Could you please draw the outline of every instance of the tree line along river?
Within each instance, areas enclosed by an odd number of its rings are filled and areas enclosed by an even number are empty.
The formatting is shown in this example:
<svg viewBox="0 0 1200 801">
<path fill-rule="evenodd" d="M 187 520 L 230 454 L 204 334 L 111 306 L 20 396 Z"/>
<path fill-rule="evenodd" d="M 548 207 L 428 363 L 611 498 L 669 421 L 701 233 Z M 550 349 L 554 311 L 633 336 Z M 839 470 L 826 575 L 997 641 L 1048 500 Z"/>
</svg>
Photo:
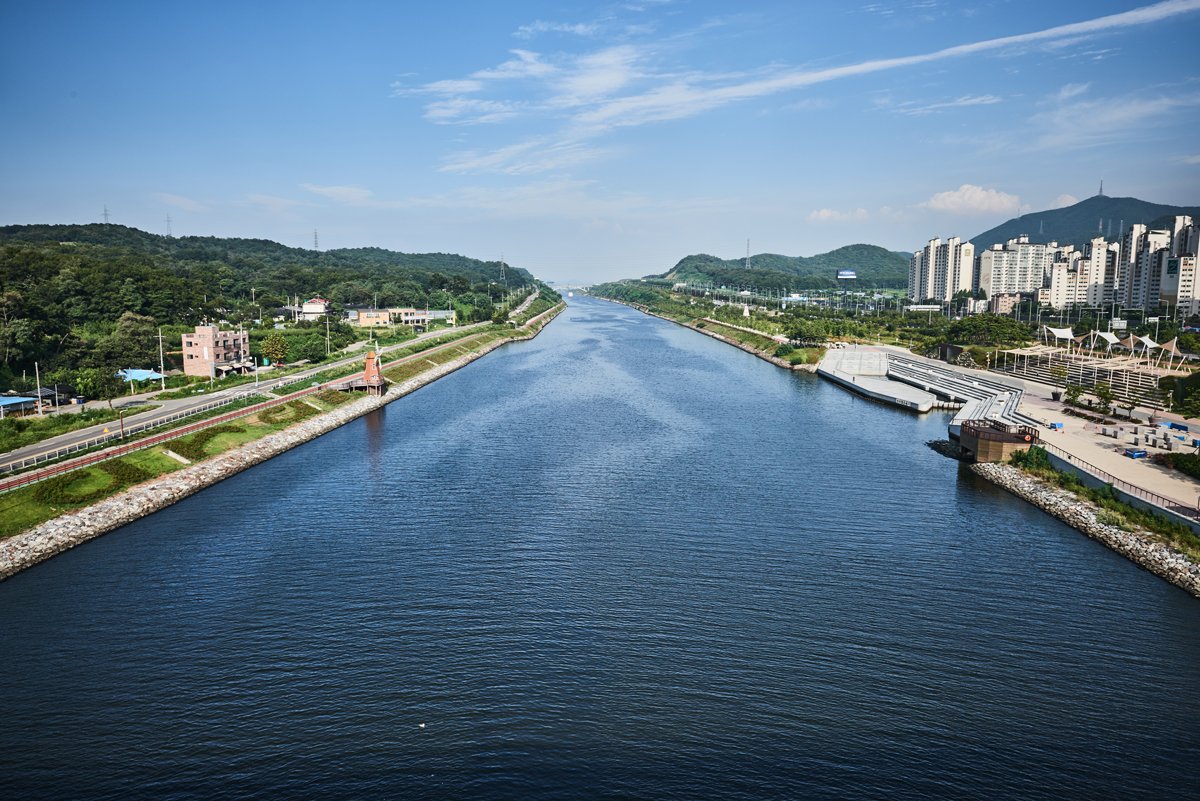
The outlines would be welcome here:
<svg viewBox="0 0 1200 801">
<path fill-rule="evenodd" d="M 1194 794 L 1200 740 L 1200 603 L 924 446 L 944 434 L 944 415 L 917 417 L 856 398 L 807 375 L 792 374 L 695 333 L 615 304 L 579 297 L 538 339 L 506 348 L 369 416 L 0 584 L 1 691 L 0 767 L 9 797 L 76 798 L 824 798 L 1159 798 Z"/>
</svg>

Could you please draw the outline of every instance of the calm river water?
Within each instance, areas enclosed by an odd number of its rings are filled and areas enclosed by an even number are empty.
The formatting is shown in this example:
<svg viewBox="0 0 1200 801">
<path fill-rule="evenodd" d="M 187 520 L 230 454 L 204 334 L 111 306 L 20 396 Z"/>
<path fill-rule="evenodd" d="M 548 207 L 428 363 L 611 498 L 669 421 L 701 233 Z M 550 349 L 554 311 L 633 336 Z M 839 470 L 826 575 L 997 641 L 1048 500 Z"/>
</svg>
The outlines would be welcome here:
<svg viewBox="0 0 1200 801">
<path fill-rule="evenodd" d="M 616 305 L 581 298 L 534 342 L 512 345 L 391 406 L 165 510 L 0 584 L 0 774 L 5 798 L 408 798 L 539 799 L 562 798 L 1183 798 L 1200 791 L 1200 603 L 934 453 L 923 442 L 946 435 L 943 415 L 915 416 L 860 400 L 811 376 L 791 374 L 700 335 Z"/>
</svg>

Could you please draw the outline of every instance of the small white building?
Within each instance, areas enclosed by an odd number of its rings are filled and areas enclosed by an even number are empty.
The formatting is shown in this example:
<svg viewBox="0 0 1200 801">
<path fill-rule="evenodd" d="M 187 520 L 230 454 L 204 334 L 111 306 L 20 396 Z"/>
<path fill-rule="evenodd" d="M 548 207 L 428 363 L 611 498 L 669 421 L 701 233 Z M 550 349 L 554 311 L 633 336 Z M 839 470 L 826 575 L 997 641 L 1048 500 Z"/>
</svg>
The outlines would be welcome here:
<svg viewBox="0 0 1200 801">
<path fill-rule="evenodd" d="M 317 297 L 305 301 L 302 305 L 300 310 L 299 319 L 309 321 L 316 321 L 331 313 L 332 309 L 331 301 Z"/>
</svg>

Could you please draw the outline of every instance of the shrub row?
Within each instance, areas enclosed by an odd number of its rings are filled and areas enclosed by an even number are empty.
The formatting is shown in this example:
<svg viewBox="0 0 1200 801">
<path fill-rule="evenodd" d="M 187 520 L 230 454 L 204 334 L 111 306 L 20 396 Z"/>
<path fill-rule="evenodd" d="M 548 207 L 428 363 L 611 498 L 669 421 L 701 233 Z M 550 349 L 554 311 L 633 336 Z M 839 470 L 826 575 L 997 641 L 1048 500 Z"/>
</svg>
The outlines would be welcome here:
<svg viewBox="0 0 1200 801">
<path fill-rule="evenodd" d="M 1180 471 L 1193 478 L 1200 479 L 1200 454 L 1178 453 L 1166 453 L 1161 455 L 1161 459 L 1167 466 Z"/>
<path fill-rule="evenodd" d="M 316 392 L 313 396 L 315 400 L 330 406 L 338 406 L 349 401 L 352 397 L 350 393 L 342 392 L 335 390 L 326 389 Z"/>
<path fill-rule="evenodd" d="M 199 461 L 205 459 L 207 455 L 205 450 L 208 443 L 217 436 L 223 433 L 240 433 L 244 431 L 244 427 L 233 425 L 219 425 L 204 430 L 192 435 L 173 441 L 170 445 L 171 450 L 191 461 Z"/>
<path fill-rule="evenodd" d="M 90 470 L 74 471 L 55 476 L 37 484 L 33 493 L 34 499 L 41 503 L 49 505 L 85 505 L 99 500 L 125 486 L 130 486 L 149 479 L 153 474 L 137 466 L 118 459 L 104 462 L 96 466 L 110 477 L 108 484 L 86 492 L 72 492 L 71 487 L 93 475 Z"/>
</svg>

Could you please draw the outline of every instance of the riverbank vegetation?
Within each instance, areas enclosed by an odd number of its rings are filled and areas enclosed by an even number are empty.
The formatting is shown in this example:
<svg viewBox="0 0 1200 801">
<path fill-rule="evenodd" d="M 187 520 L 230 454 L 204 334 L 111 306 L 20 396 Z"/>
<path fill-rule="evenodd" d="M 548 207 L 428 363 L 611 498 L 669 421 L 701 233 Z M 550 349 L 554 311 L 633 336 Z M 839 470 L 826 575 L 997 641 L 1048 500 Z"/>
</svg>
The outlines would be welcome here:
<svg viewBox="0 0 1200 801">
<path fill-rule="evenodd" d="M 170 455 L 168 451 L 192 463 L 207 459 L 334 409 L 354 399 L 355 395 L 324 389 L 254 413 L 100 463 L 70 471 L 32 485 L 0 494 L 0 538 L 11 536 L 64 513 L 87 506 L 134 485 L 183 468 L 184 463 Z M 500 342 L 526 336 L 546 323 L 541 322 L 524 328 L 495 325 L 480 330 L 448 332 L 446 337 L 417 343 L 400 354 L 391 354 L 391 361 L 404 360 L 384 371 L 384 375 L 396 384 L 463 356 L 489 349 Z M 261 396 L 251 396 L 225 407 L 211 411 L 202 416 L 219 416 L 266 400 Z M 361 370 L 361 365 L 347 368 L 316 377 L 321 381 L 329 381 Z"/>
<path fill-rule="evenodd" d="M 983 366 L 994 360 L 998 349 L 1027 343 L 1035 337 L 1032 326 L 1005 316 L 982 314 L 951 321 L 941 315 L 897 311 L 894 298 L 873 298 L 869 303 L 862 298 L 822 299 L 820 304 L 780 301 L 780 307 L 767 307 L 753 299 L 722 290 L 715 295 L 692 287 L 683 288 L 666 281 L 648 279 L 601 284 L 591 287 L 592 294 L 638 306 L 673 320 L 697 326 L 706 319 L 734 326 L 753 329 L 766 338 L 784 337 L 790 346 L 817 349 L 832 341 L 894 344 L 924 355 L 934 354 L 947 345 L 959 345 L 973 365 Z"/>
<path fill-rule="evenodd" d="M 1045 450 L 1035 445 L 1027 450 L 1019 450 L 1010 457 L 1010 464 L 1055 486 L 1068 491 L 1092 503 L 1101 510 L 1098 519 L 1103 523 L 1121 528 L 1128 531 L 1141 530 L 1151 533 L 1183 553 L 1195 562 L 1200 563 L 1200 536 L 1186 525 L 1171 520 L 1159 514 L 1134 506 L 1119 499 L 1111 485 L 1100 488 L 1094 488 L 1086 485 L 1075 475 L 1054 469 Z"/>
</svg>

